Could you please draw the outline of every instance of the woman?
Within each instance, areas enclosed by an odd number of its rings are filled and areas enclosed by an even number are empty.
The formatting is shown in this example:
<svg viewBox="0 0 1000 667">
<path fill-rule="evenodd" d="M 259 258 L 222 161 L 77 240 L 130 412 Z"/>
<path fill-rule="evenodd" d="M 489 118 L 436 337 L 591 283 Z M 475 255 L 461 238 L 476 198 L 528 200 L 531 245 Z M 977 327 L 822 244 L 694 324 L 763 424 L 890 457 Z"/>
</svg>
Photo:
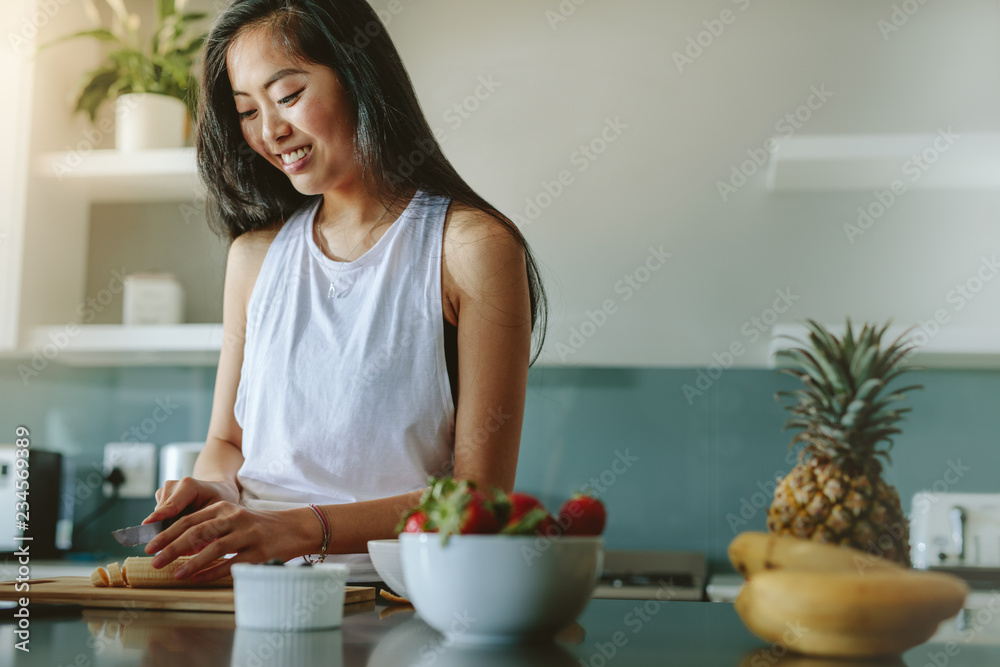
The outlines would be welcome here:
<svg viewBox="0 0 1000 667">
<path fill-rule="evenodd" d="M 207 442 L 191 477 L 165 484 L 146 523 L 188 512 L 145 547 L 159 568 L 181 555 L 198 554 L 177 576 L 202 581 L 227 575 L 232 563 L 367 552 L 367 540 L 392 536 L 404 510 L 417 502 L 429 475 L 450 474 L 511 490 L 515 476 L 533 329 L 544 330 L 545 297 L 531 253 L 518 229 L 460 179 L 434 139 L 398 55 L 372 8 L 363 0 L 234 0 L 224 10 L 208 35 L 197 145 L 200 174 L 208 187 L 214 220 L 233 240 L 228 259 L 224 299 L 224 335 Z M 237 554 L 222 564 L 202 569 L 225 554 Z"/>
</svg>

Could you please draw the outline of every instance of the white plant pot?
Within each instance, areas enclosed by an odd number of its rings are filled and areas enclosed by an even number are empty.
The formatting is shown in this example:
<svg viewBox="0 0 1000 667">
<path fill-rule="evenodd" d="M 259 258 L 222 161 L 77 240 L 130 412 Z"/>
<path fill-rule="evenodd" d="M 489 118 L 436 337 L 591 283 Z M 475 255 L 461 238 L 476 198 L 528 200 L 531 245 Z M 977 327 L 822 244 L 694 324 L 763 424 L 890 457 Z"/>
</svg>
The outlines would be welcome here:
<svg viewBox="0 0 1000 667">
<path fill-rule="evenodd" d="M 188 114 L 186 105 L 179 99 L 165 95 L 149 93 L 124 94 L 116 99 L 116 130 L 115 135 L 116 149 L 123 152 L 132 152 L 149 149 L 183 147 L 185 142 L 185 132 Z"/>
</svg>

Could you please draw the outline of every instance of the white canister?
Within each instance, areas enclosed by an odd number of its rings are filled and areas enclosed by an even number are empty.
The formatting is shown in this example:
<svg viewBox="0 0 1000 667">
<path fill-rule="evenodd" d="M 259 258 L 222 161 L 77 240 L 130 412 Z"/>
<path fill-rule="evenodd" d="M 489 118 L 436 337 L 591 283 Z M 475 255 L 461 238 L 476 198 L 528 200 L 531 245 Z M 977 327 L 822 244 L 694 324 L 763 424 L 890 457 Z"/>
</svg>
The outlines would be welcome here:
<svg viewBox="0 0 1000 667">
<path fill-rule="evenodd" d="M 123 309 L 123 325 L 173 325 L 183 323 L 184 297 L 183 289 L 176 277 L 169 273 L 137 273 L 127 275 L 124 282 Z"/>
</svg>

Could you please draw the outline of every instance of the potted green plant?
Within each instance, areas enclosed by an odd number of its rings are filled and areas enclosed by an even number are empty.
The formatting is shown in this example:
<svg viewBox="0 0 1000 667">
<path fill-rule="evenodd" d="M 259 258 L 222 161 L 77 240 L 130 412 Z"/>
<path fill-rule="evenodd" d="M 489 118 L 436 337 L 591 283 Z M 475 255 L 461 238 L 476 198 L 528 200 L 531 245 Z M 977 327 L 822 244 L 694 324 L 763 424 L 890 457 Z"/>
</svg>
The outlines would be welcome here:
<svg viewBox="0 0 1000 667">
<path fill-rule="evenodd" d="M 192 68 L 207 34 L 195 25 L 207 15 L 202 12 L 185 12 L 187 0 L 156 0 L 156 23 L 149 37 L 142 36 L 139 14 L 128 12 L 124 0 L 105 0 L 111 11 L 111 27 L 104 27 L 93 0 L 83 0 L 86 11 L 96 27 L 69 35 L 53 43 L 84 37 L 111 44 L 113 48 L 101 64 L 84 75 L 77 93 L 74 112 L 85 112 L 93 123 L 103 102 L 114 100 L 116 107 L 116 149 L 123 151 L 183 146 L 188 119 L 197 107 L 197 84 Z"/>
</svg>

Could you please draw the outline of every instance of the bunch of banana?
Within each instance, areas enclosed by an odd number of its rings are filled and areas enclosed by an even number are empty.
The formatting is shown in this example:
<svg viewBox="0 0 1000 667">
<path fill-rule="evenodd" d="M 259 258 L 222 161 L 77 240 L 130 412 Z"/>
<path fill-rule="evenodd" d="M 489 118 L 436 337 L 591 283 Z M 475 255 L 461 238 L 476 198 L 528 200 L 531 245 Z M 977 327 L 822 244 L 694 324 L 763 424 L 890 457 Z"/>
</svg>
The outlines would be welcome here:
<svg viewBox="0 0 1000 667">
<path fill-rule="evenodd" d="M 899 654 L 930 639 L 940 622 L 957 614 L 963 606 L 968 590 L 965 583 L 949 574 L 911 571 L 851 548 L 817 543 L 790 537 L 759 534 L 742 534 L 729 547 L 732 562 L 748 579 L 735 603 L 736 611 L 752 633 L 782 649 L 808 655 L 856 658 Z"/>
<path fill-rule="evenodd" d="M 868 570 L 906 571 L 901 565 L 855 549 L 838 545 L 815 542 L 787 535 L 757 532 L 744 532 L 733 539 L 728 548 L 728 555 L 734 567 L 747 579 L 759 572 L 776 569 L 810 570 L 819 572 L 838 571 L 856 571 L 861 574 Z"/>
</svg>

